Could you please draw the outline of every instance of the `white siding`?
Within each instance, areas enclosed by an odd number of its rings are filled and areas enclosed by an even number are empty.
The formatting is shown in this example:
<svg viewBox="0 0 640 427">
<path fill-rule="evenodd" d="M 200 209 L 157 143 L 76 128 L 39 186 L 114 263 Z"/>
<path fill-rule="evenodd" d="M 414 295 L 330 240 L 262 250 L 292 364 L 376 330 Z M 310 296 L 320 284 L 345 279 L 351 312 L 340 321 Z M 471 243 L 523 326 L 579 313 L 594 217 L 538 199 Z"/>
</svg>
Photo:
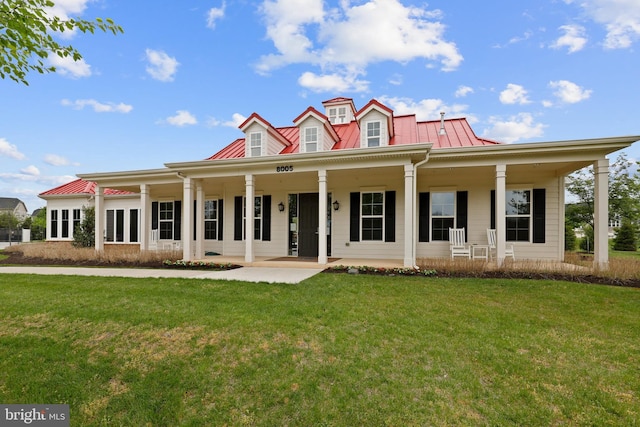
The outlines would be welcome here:
<svg viewBox="0 0 640 427">
<path fill-rule="evenodd" d="M 380 129 L 381 133 L 380 138 L 380 146 L 387 146 L 389 141 L 389 132 L 388 125 L 387 116 L 378 111 L 374 109 L 369 112 L 364 116 L 360 120 L 360 148 L 367 148 L 367 122 L 380 121 Z"/>
</svg>

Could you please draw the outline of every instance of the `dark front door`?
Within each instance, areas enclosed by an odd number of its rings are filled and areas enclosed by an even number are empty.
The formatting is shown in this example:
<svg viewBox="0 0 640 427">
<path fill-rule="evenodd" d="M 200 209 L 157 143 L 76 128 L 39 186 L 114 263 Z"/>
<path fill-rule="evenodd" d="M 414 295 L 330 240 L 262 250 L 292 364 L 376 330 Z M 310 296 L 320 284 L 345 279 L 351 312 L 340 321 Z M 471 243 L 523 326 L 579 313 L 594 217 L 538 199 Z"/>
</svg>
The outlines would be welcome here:
<svg viewBox="0 0 640 427">
<path fill-rule="evenodd" d="M 318 257 L 318 250 L 319 202 L 318 193 L 304 193 L 299 195 L 299 221 L 298 244 L 298 256 L 303 257 Z"/>
</svg>

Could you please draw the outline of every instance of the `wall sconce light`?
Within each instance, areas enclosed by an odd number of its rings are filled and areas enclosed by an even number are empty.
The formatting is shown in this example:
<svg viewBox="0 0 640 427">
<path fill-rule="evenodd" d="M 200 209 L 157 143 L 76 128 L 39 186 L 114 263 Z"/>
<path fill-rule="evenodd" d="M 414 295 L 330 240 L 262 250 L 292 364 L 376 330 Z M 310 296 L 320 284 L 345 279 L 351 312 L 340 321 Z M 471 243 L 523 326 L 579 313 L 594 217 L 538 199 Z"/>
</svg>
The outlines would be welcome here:
<svg viewBox="0 0 640 427">
<path fill-rule="evenodd" d="M 284 204 L 285 203 L 281 202 L 278 204 L 278 208 L 280 212 L 284 212 L 285 208 Z"/>
<path fill-rule="evenodd" d="M 334 210 L 334 211 L 338 211 L 340 206 L 339 202 L 337 200 L 332 203 Z"/>
</svg>

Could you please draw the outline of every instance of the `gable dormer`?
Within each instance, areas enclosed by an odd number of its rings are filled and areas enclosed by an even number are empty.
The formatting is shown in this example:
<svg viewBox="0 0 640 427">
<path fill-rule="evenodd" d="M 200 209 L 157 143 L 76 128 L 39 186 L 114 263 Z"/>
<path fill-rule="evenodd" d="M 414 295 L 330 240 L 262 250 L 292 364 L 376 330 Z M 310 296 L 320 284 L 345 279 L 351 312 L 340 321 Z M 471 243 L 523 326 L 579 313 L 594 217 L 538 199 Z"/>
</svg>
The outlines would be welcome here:
<svg viewBox="0 0 640 427">
<path fill-rule="evenodd" d="M 393 111 L 376 100 L 371 100 L 366 106 L 356 113 L 355 118 L 359 124 L 360 132 L 360 148 L 366 148 L 382 146 L 387 146 L 394 135 L 393 118 Z"/>
<path fill-rule="evenodd" d="M 281 152 L 284 148 L 292 144 L 268 122 L 256 113 L 252 113 L 239 127 L 245 134 L 245 157 L 260 157 L 264 156 L 275 155 Z"/>
<path fill-rule="evenodd" d="M 329 151 L 335 143 L 339 141 L 339 137 L 327 117 L 312 107 L 310 107 L 294 120 L 294 124 L 299 128 L 299 152 L 303 153 L 308 152 Z"/>
<path fill-rule="evenodd" d="M 345 124 L 349 123 L 354 119 L 355 113 L 355 106 L 353 100 L 350 98 L 338 97 L 325 101 L 322 103 L 325 108 L 325 114 L 331 124 Z"/>
</svg>

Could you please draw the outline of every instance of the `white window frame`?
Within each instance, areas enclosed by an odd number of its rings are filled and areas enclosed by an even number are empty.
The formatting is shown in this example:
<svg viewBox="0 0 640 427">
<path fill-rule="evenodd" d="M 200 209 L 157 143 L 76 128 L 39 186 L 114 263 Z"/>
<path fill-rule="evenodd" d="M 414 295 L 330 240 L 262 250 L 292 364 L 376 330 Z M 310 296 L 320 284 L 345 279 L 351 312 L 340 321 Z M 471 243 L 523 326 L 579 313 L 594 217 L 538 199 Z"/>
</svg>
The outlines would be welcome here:
<svg viewBox="0 0 640 427">
<path fill-rule="evenodd" d="M 366 143 L 366 147 L 378 147 L 382 145 L 382 124 L 380 120 L 376 120 L 367 122 L 364 130 L 365 134 Z M 372 141 L 376 141 L 376 143 L 372 145 Z M 374 125 L 377 125 L 377 129 L 376 129 Z"/>
<path fill-rule="evenodd" d="M 204 240 L 218 240 L 219 213 L 218 208 L 219 208 L 219 204 L 217 199 L 206 199 L 203 206 L 204 212 Z M 213 226 L 213 237 L 207 237 L 207 231 L 208 226 Z"/>
<path fill-rule="evenodd" d="M 249 135 L 249 141 L 250 143 L 249 148 L 249 152 L 251 157 L 258 157 L 262 156 L 263 150 L 263 132 L 251 132 Z"/>
<path fill-rule="evenodd" d="M 456 191 L 432 191 L 430 199 L 430 224 L 432 241 L 449 241 L 448 227 L 443 226 L 441 229 L 441 233 L 436 233 L 434 223 L 437 220 L 444 220 L 451 219 L 452 228 L 456 228 Z M 447 200 L 438 200 L 442 197 L 451 197 L 452 201 L 449 204 Z"/>
<path fill-rule="evenodd" d="M 59 231 L 58 228 L 58 210 L 54 209 L 55 210 L 51 210 L 50 219 L 51 234 L 51 238 L 58 238 Z"/>
<path fill-rule="evenodd" d="M 253 240 L 262 240 L 263 220 L 263 199 L 262 195 L 254 195 L 254 211 L 253 224 L 254 236 Z M 243 229 L 243 239 L 246 240 L 246 196 L 243 196 L 243 215 L 242 219 Z"/>
<path fill-rule="evenodd" d="M 75 235 L 75 231 L 78 225 L 80 225 L 82 221 L 82 209 L 73 209 L 72 229 L 71 233 L 73 237 Z"/>
<path fill-rule="evenodd" d="M 363 191 L 360 195 L 360 241 L 366 241 L 383 242 L 385 234 L 385 191 Z M 371 221 L 380 221 L 380 227 L 368 227 L 365 231 L 365 223 L 370 220 Z M 365 196 L 369 196 L 370 194 L 372 198 L 371 203 L 365 204 Z M 375 202 L 375 195 L 379 195 L 381 199 L 381 203 Z M 375 238 L 374 233 L 379 229 L 380 233 L 379 238 Z M 379 213 L 375 212 L 377 206 L 380 210 Z M 371 209 L 367 209 L 366 206 L 371 206 Z"/>
<path fill-rule="evenodd" d="M 125 209 L 106 209 L 105 234 L 105 241 L 112 243 L 121 243 L 125 242 L 126 228 Z M 123 227 L 122 228 L 122 234 L 119 239 L 117 231 L 119 226 Z M 119 213 L 122 217 L 122 222 L 118 221 L 118 217 Z"/>
<path fill-rule="evenodd" d="M 319 151 L 319 136 L 320 132 L 318 127 L 312 126 L 314 127 L 307 127 L 303 128 L 302 137 L 302 144 L 304 148 L 304 152 L 315 152 Z"/>
<path fill-rule="evenodd" d="M 174 222 L 174 207 L 174 201 L 158 201 L 158 230 L 159 240 L 173 240 Z M 163 230 L 163 225 L 168 228 Z M 170 209 L 167 209 L 167 206 L 170 206 Z"/>
<path fill-rule="evenodd" d="M 69 215 L 69 209 L 62 209 L 61 212 L 61 238 L 68 238 L 72 235 L 69 231 L 70 220 Z"/>
<path fill-rule="evenodd" d="M 511 242 L 531 242 L 532 237 L 533 205 L 533 200 L 532 198 L 533 192 L 531 188 L 512 188 L 505 191 L 505 221 L 506 241 Z M 509 197 L 518 193 L 528 193 L 528 202 L 524 204 L 528 207 L 528 212 L 524 213 L 518 212 L 521 208 L 522 204 L 517 202 L 515 206 L 511 205 L 513 209 L 510 211 Z M 523 218 L 527 218 L 527 239 L 519 239 L 518 236 L 519 225 L 510 228 L 509 223 L 516 219 L 517 222 Z M 516 234 L 515 238 L 511 235 L 512 233 Z"/>
</svg>

